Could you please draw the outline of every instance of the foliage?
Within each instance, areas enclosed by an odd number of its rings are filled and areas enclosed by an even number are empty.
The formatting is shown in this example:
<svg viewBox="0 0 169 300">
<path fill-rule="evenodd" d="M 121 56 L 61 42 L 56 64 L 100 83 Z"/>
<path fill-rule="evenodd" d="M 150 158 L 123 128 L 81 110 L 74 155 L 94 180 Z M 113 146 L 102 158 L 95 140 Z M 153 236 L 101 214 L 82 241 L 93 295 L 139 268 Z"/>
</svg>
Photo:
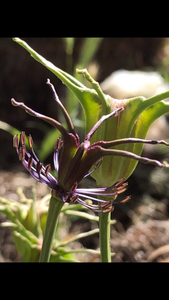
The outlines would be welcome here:
<svg viewBox="0 0 169 300">
<path fill-rule="evenodd" d="M 32 199 L 28 199 L 24 194 L 21 187 L 17 191 L 19 199 L 17 202 L 0 197 L 0 212 L 6 215 L 9 221 L 1 223 L 1 227 L 8 227 L 12 228 L 13 238 L 19 254 L 22 256 L 23 262 L 38 262 L 40 254 L 43 237 L 46 223 L 50 194 L 46 195 L 40 200 L 36 200 L 36 191 L 34 187 L 32 191 L 33 196 Z M 53 246 L 50 261 L 53 262 L 73 262 L 78 261 L 76 258 L 75 253 L 81 252 L 86 253 L 99 254 L 99 251 L 95 251 L 91 249 L 85 249 L 85 248 L 73 250 L 68 246 L 71 242 L 78 240 L 87 236 L 93 235 L 98 232 L 98 228 L 85 233 L 79 233 L 69 236 L 65 239 L 61 240 L 57 232 L 53 241 Z M 70 207 L 69 205 L 65 205 L 61 210 L 62 216 L 59 220 L 59 232 L 64 225 L 65 228 L 66 219 L 71 216 L 76 216 L 76 218 L 84 218 L 98 222 L 99 218 L 95 216 L 83 211 L 84 209 L 81 205 L 75 204 Z M 115 224 L 115 220 L 111 220 L 111 224 Z M 62 218 L 64 214 L 65 218 Z"/>
</svg>

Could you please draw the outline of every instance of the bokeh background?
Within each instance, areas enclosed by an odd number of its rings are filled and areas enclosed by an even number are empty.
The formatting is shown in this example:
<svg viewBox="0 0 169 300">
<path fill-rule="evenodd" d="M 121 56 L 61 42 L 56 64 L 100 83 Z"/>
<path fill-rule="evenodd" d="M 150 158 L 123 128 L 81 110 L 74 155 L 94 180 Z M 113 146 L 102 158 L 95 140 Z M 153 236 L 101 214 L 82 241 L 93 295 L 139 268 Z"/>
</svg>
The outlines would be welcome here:
<svg viewBox="0 0 169 300">
<path fill-rule="evenodd" d="M 54 85 L 59 96 L 62 102 L 66 105 L 66 88 L 58 78 L 48 70 L 30 57 L 29 53 L 10 38 L 0 38 L 0 121 L 5 122 L 19 130 L 24 130 L 27 134 L 31 134 L 36 142 L 37 147 L 41 145 L 41 141 L 44 137 L 43 122 L 42 122 L 31 117 L 22 110 L 11 105 L 10 99 L 14 97 L 16 101 L 22 102 L 43 114 L 56 118 L 60 117 L 52 98 L 51 91 L 46 84 L 46 79 L 49 78 Z M 158 71 L 168 81 L 168 65 L 163 66 L 163 60 L 169 53 L 169 38 L 102 38 L 93 57 L 88 65 L 80 65 L 81 69 L 87 67 L 94 75 L 99 83 L 103 82 L 112 72 L 120 69 L 150 71 Z M 142 240 L 135 253 L 127 244 L 127 230 L 135 224 L 133 216 L 139 216 L 148 215 L 144 211 L 148 205 L 152 206 L 152 203 L 159 204 L 163 203 L 163 211 L 160 216 L 156 213 L 160 208 L 152 208 L 152 215 L 148 218 L 165 221 L 168 221 L 168 209 L 169 205 L 166 190 L 168 186 L 168 177 L 164 177 L 162 182 L 166 184 L 160 189 L 155 187 L 159 179 L 155 181 L 156 172 L 152 180 L 152 166 L 145 168 L 139 164 L 137 169 L 129 181 L 130 186 L 128 193 L 132 194 L 132 201 L 121 208 L 117 208 L 113 214 L 113 218 L 118 220 L 116 228 L 114 230 L 114 248 L 118 254 L 116 261 L 147 260 L 147 248 L 142 249 Z M 19 37 L 25 41 L 36 51 L 59 68 L 73 74 L 76 67 L 79 67 L 79 57 L 86 38 L 75 38 L 72 53 L 67 49 L 64 38 L 35 38 Z M 6 174 L 10 174 L 17 169 L 19 162 L 15 150 L 12 146 L 12 137 L 10 133 L 0 129 L 0 174 L 1 178 Z M 6 229 L 6 232 L 0 229 L 1 249 L 4 258 L 7 251 L 8 252 L 6 259 L 10 261 L 16 260 L 16 253 L 13 247 L 10 235 L 10 230 Z M 96 240 L 88 240 L 88 244 L 83 243 L 87 247 L 89 246 L 95 248 L 98 242 L 98 236 Z M 161 154 L 156 154 L 156 158 L 166 158 L 167 154 Z M 143 204 L 145 193 L 151 200 Z M 150 247 L 149 252 L 162 244 L 158 244 Z M 4 247 L 5 243 L 11 244 L 6 251 Z M 129 232 L 135 241 L 138 236 L 134 237 L 135 232 L 133 228 L 133 235 Z M 169 240 L 163 240 L 162 245 L 169 243 Z M 84 128 L 78 128 L 81 135 Z M 137 212 L 138 208 L 142 207 L 142 212 Z M 140 230 L 142 230 L 137 228 L 138 235 L 141 235 Z M 45 162 L 51 159 L 49 154 Z M 50 126 L 45 124 L 45 130 Z M 86 48 L 86 53 L 91 49 Z M 12 254 L 12 248 L 15 254 Z M 161 135 L 161 139 L 165 138 Z"/>
</svg>

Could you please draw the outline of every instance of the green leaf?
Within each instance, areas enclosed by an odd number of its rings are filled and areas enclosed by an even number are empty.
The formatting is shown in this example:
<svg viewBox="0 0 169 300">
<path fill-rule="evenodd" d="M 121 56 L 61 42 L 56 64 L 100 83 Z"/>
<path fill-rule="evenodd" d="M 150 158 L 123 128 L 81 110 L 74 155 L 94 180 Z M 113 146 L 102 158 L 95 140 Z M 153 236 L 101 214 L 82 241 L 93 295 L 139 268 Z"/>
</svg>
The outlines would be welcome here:
<svg viewBox="0 0 169 300">
<path fill-rule="evenodd" d="M 13 231 L 13 235 L 15 244 L 20 255 L 22 256 L 23 262 L 38 262 L 40 253 L 40 245 L 36 244 L 32 244 L 29 239 L 23 236 L 23 235 L 16 231 Z"/>
<path fill-rule="evenodd" d="M 25 228 L 24 225 L 25 219 L 27 216 L 27 211 L 26 205 L 24 205 L 20 203 L 13 203 L 13 201 L 10 201 L 3 198 L 0 198 L 0 212 L 1 212 L 6 215 L 6 216 L 12 223 L 16 225 L 16 226 L 15 230 L 30 241 L 32 244 L 36 244 L 38 241 L 37 237 L 30 231 Z"/>
<path fill-rule="evenodd" d="M 79 55 L 77 64 L 78 68 L 86 68 L 86 67 L 90 62 L 94 56 L 100 45 L 100 42 L 101 44 L 103 38 L 85 38 Z"/>
<path fill-rule="evenodd" d="M 12 135 L 15 136 L 13 135 L 20 134 L 20 131 L 6 123 L 2 121 L 0 121 L 0 129 L 4 130 L 8 132 Z"/>
<path fill-rule="evenodd" d="M 19 44 L 29 52 L 33 58 L 43 65 L 58 77 L 74 94 L 78 99 L 83 107 L 85 111 L 86 117 L 87 115 L 86 122 L 86 131 L 88 132 L 98 120 L 99 115 L 101 112 L 103 107 L 101 106 L 105 106 L 105 102 L 99 96 L 96 91 L 97 90 L 87 88 L 80 82 L 72 76 L 58 68 L 44 58 L 31 48 L 27 43 L 22 40 L 18 38 L 14 38 L 13 40 Z M 92 111 L 92 118 L 90 118 L 91 114 Z"/>
<path fill-rule="evenodd" d="M 40 161 L 44 161 L 48 156 L 49 154 L 50 156 L 51 152 L 53 152 L 56 142 L 56 141 L 59 137 L 60 136 L 60 132 L 55 128 L 53 129 L 52 127 L 52 129 L 48 131 L 43 140 L 41 144 L 40 151 L 37 152 L 39 152 L 38 156 Z"/>
<path fill-rule="evenodd" d="M 151 106 L 142 113 L 137 120 L 137 121 L 133 129 L 133 133 L 136 138 L 142 138 L 142 139 L 146 138 L 148 131 L 150 127 L 156 119 L 157 119 L 164 114 L 168 113 L 169 111 L 169 103 L 162 101 Z M 134 144 L 132 149 L 130 149 L 130 151 L 132 150 L 133 152 L 134 153 L 138 153 L 136 154 L 141 155 L 144 145 L 145 144 Z M 138 162 L 131 159 L 130 164 L 130 166 L 131 170 L 128 169 L 124 175 L 127 179 L 131 174 L 131 171 L 133 168 L 134 170 Z"/>
<path fill-rule="evenodd" d="M 74 46 L 75 39 L 70 37 L 66 38 L 67 37 L 63 38 L 64 44 L 65 42 L 66 50 L 67 55 L 72 55 Z"/>
</svg>

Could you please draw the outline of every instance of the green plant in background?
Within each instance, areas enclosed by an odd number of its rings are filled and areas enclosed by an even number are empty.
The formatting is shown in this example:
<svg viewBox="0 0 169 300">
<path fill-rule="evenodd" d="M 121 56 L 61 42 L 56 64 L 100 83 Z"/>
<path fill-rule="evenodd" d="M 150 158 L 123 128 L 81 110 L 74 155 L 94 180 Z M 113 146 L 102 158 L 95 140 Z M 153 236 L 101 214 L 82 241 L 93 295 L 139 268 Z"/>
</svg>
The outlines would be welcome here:
<svg viewBox="0 0 169 300">
<path fill-rule="evenodd" d="M 12 228 L 13 238 L 18 252 L 22 257 L 22 262 L 38 262 L 40 255 L 45 228 L 48 210 L 49 202 L 51 195 L 49 194 L 45 195 L 41 200 L 36 200 L 36 189 L 32 187 L 32 192 L 33 196 L 32 199 L 28 199 L 24 194 L 21 188 L 18 188 L 17 192 L 19 199 L 17 202 L 0 197 L 0 212 L 6 215 L 9 221 L 2 222 L 0 227 L 8 227 Z M 59 234 L 55 235 L 53 240 L 53 244 L 50 258 L 50 262 L 76 262 L 78 261 L 74 254 L 78 253 L 86 253 L 98 255 L 101 252 L 91 249 L 86 249 L 84 248 L 75 250 L 70 248 L 69 244 L 74 241 L 79 240 L 84 237 L 92 235 L 100 231 L 96 228 L 85 233 L 78 233 L 69 236 L 65 239 L 61 240 Z M 66 205 L 62 208 L 61 213 L 64 216 L 74 216 L 88 219 L 94 221 L 99 222 L 99 217 L 91 215 L 81 210 L 84 210 L 80 204 L 73 204 L 72 206 Z M 59 230 L 65 225 L 65 220 L 62 216 L 59 221 Z M 111 224 L 115 224 L 115 220 L 111 220 Z"/>
<path fill-rule="evenodd" d="M 75 68 L 73 68 L 73 53 L 75 41 L 77 39 L 73 38 L 63 38 L 64 44 L 65 42 L 66 58 L 66 72 L 70 74 L 75 78 L 78 79 L 78 73 L 76 72 L 76 68 L 81 69 L 88 66 L 92 60 L 101 43 L 103 39 L 104 38 L 84 38 L 79 54 L 77 63 Z M 73 97 L 71 92 L 68 88 L 66 91 L 66 106 L 71 118 L 75 120 L 74 125 L 77 126 L 84 127 L 84 120 L 78 118 L 79 110 L 77 99 Z"/>
<path fill-rule="evenodd" d="M 90 75 L 86 69 L 81 70 L 77 70 L 77 74 L 82 74 L 87 81 L 87 87 L 76 79 L 76 78 L 56 67 L 36 52 L 23 41 L 16 38 L 14 40 L 27 50 L 31 55 L 35 59 L 51 71 L 70 89 L 80 102 L 85 111 L 86 133 L 86 137 L 81 144 L 79 138 L 75 131 L 70 117 L 58 98 L 53 86 L 48 82 L 53 91 L 55 100 L 57 101 L 61 108 L 66 120 L 68 131 L 57 121 L 42 115 L 34 111 L 22 103 L 17 102 L 13 99 L 11 104 L 24 108 L 29 114 L 42 119 L 48 122 L 58 129 L 62 136 L 62 140 L 58 135 L 54 153 L 54 167 L 56 171 L 57 179 L 50 174 L 50 165 L 44 167 L 35 153 L 33 147 L 33 141 L 31 137 L 28 138 L 28 143 L 27 145 L 25 135 L 23 132 L 19 139 L 17 134 L 14 138 L 14 143 L 20 160 L 33 177 L 37 180 L 49 186 L 52 190 L 45 230 L 42 249 L 40 257 L 40 261 L 49 261 L 51 255 L 53 251 L 57 252 L 59 248 L 59 242 L 55 248 L 55 233 L 57 222 L 60 212 L 66 210 L 72 213 L 71 207 L 81 204 L 98 212 L 99 227 L 100 241 L 101 260 L 106 262 L 111 261 L 110 242 L 110 214 L 115 203 L 115 198 L 126 189 L 127 185 L 124 181 L 131 175 L 135 168 L 139 160 L 145 163 L 152 163 L 160 167 L 165 167 L 164 163 L 146 158 L 140 157 L 144 143 L 169 145 L 166 141 L 159 141 L 145 140 L 147 132 L 152 123 L 159 117 L 169 111 L 169 104 L 161 101 L 169 96 L 169 91 L 147 99 L 143 97 L 121 100 L 116 100 L 103 93 L 99 85 Z M 96 180 L 98 188 L 92 189 L 81 189 L 77 186 L 80 181 L 89 174 Z M 74 213 L 87 216 L 89 214 L 78 211 Z M 82 199 L 89 199 L 99 203 L 95 204 Z M 74 203 L 67 210 L 67 203 Z M 29 143 L 31 153 L 26 149 Z M 73 41 L 69 47 L 73 47 Z M 65 250 L 67 254 L 71 250 Z M 123 200 L 127 201 L 130 197 Z M 76 205 L 74 202 L 80 202 Z"/>
</svg>

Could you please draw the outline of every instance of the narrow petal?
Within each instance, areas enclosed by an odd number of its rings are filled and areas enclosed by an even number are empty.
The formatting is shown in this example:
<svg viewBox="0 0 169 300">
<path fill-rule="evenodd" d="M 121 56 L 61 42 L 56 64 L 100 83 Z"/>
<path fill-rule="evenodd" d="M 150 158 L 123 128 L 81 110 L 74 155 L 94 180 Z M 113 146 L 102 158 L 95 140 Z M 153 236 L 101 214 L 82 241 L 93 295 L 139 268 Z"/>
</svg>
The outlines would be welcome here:
<svg viewBox="0 0 169 300">
<path fill-rule="evenodd" d="M 119 139 L 112 141 L 99 141 L 95 143 L 91 144 L 94 146 L 100 146 L 104 148 L 105 149 L 107 149 L 114 146 L 122 144 L 133 143 L 137 143 L 150 144 L 155 145 L 159 144 L 163 144 L 167 146 L 169 146 L 169 143 L 165 142 L 167 141 L 161 140 L 151 140 L 135 138 L 125 138 L 123 139 Z"/>
<path fill-rule="evenodd" d="M 160 162 L 157 160 L 150 159 L 145 157 L 142 157 L 131 152 L 121 150 L 109 149 L 111 150 L 106 150 L 102 148 L 101 151 L 100 155 L 105 156 L 111 155 L 116 156 L 120 156 L 134 159 L 143 163 L 148 164 L 148 163 L 151 164 L 157 165 L 159 167 L 164 167 L 164 164 Z"/>
<path fill-rule="evenodd" d="M 104 211 L 97 205 L 92 205 L 87 203 L 79 198 L 78 198 L 77 202 L 83 206 L 87 208 L 92 210 L 93 211 L 99 213 Z"/>
<path fill-rule="evenodd" d="M 86 174 L 83 178 L 85 178 L 92 174 L 98 167 L 100 167 L 101 164 L 103 160 L 103 158 L 101 158 L 91 171 Z"/>
<path fill-rule="evenodd" d="M 112 188 L 112 191 L 109 191 L 109 190 L 105 188 L 101 189 L 97 188 L 99 189 L 96 188 L 96 189 L 85 188 L 87 189 L 80 188 L 77 188 L 76 191 L 80 196 L 80 193 L 82 193 L 86 195 L 93 195 L 108 196 L 112 196 L 117 194 L 117 192 L 115 188 L 114 187 L 114 191 Z"/>
<path fill-rule="evenodd" d="M 57 175 L 58 175 L 59 165 L 59 152 L 61 148 L 63 143 L 61 139 L 62 138 L 58 138 L 56 142 L 54 151 L 53 160 L 55 170 Z"/>
<path fill-rule="evenodd" d="M 86 165 L 91 163 L 91 160 L 93 160 L 93 164 L 99 159 L 102 157 L 107 156 L 120 156 L 133 159 L 141 162 L 146 164 L 147 163 L 153 164 L 158 166 L 159 167 L 164 167 L 164 164 L 160 162 L 157 160 L 150 159 L 145 157 L 142 157 L 131 152 L 123 150 L 109 149 L 108 150 L 98 146 L 95 146 L 91 145 L 88 150 L 87 150 L 85 159 L 86 163 Z"/>
<path fill-rule="evenodd" d="M 69 133 L 70 131 L 71 133 L 75 134 L 74 127 L 69 115 L 67 111 L 59 99 L 57 94 L 53 85 L 51 84 L 49 79 L 47 79 L 47 83 L 51 88 L 53 92 L 53 95 L 55 100 L 59 105 L 65 118 L 67 124 L 69 129 Z"/>
<path fill-rule="evenodd" d="M 115 110 L 109 114 L 105 115 L 103 115 L 100 119 L 93 127 L 90 131 L 85 138 L 85 141 L 89 140 L 87 141 L 89 141 L 92 136 L 102 123 L 109 118 L 113 116 L 119 115 L 117 114 L 124 109 L 121 108 L 119 108 Z"/>
<path fill-rule="evenodd" d="M 91 196 L 79 193 L 76 193 L 76 190 L 74 194 L 86 199 L 89 199 L 100 202 L 105 203 L 105 200 L 96 198 L 97 197 L 91 197 Z M 109 195 L 110 197 L 110 194 Z"/>
<path fill-rule="evenodd" d="M 19 102 L 15 101 L 16 100 L 12 98 L 11 101 L 12 105 L 15 106 L 23 108 L 26 112 L 32 116 L 39 118 L 47 122 L 58 129 L 60 131 L 64 138 L 68 135 L 68 133 L 64 127 L 57 121 L 52 118 L 46 116 L 37 112 L 26 106 L 23 102 Z"/>
</svg>

